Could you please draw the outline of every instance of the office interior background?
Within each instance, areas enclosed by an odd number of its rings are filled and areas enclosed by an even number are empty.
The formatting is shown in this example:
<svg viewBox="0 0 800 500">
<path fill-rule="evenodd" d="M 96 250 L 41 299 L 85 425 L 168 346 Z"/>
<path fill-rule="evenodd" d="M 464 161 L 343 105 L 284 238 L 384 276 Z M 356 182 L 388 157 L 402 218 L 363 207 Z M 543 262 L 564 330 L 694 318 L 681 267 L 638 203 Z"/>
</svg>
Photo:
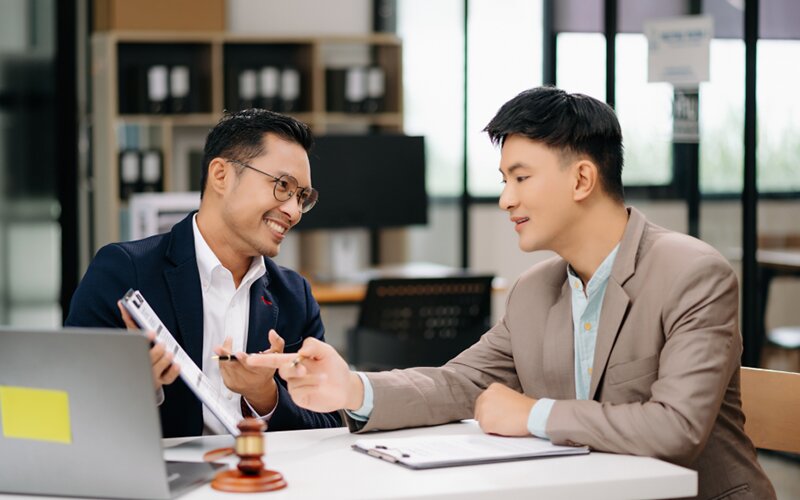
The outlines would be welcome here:
<svg viewBox="0 0 800 500">
<path fill-rule="evenodd" d="M 386 64 L 386 85 L 393 88 L 396 110 L 373 119 L 331 119 L 314 129 L 323 133 L 374 134 L 389 131 L 425 137 L 427 224 L 297 230 L 283 246 L 278 262 L 319 278 L 379 265 L 425 262 L 497 275 L 509 284 L 528 267 L 547 257 L 547 253 L 523 254 L 505 214 L 496 204 L 500 192 L 499 153 L 481 130 L 501 104 L 524 89 L 545 83 L 597 97 L 613 105 L 623 126 L 626 199 L 659 225 L 698 236 L 731 259 L 742 284 L 742 330 L 747 342 L 760 326 L 756 308 L 764 306 L 766 329 L 800 324 L 800 279 L 780 275 L 770 283 L 768 297 L 760 287 L 755 250 L 800 245 L 800 93 L 800 3 L 790 0 L 345 0 L 219 0 L 200 3 L 221 6 L 220 32 L 224 41 L 270 45 L 280 38 L 352 37 L 342 48 L 321 50 L 323 63 L 366 65 L 376 57 Z M 185 191 L 191 186 L 191 168 L 217 110 L 232 107 L 226 93 L 207 88 L 209 104 L 202 117 L 163 121 L 138 112 L 128 117 L 109 99 L 121 89 L 106 80 L 100 52 L 119 43 L 120 68 L 124 46 L 143 40 L 165 47 L 181 44 L 191 12 L 177 12 L 175 30 L 143 28 L 147 35 L 117 38 L 123 30 L 97 22 L 101 4 L 120 4 L 125 0 L 1 0 L 0 15 L 0 324 L 30 327 L 59 327 L 73 291 L 99 245 L 131 236 L 129 207 L 115 190 L 121 150 L 130 146 L 160 149 L 164 192 Z M 715 32 L 710 44 L 709 80 L 699 85 L 699 143 L 695 146 L 672 141 L 672 84 L 647 82 L 648 45 L 643 26 L 647 20 L 697 14 L 711 15 Z M 331 343 L 343 347 L 343 332 L 355 319 L 354 308 L 324 307 L 323 314 Z M 396 36 L 402 51 L 391 55 L 393 42 L 376 41 L 375 33 Z M 210 86 L 236 84 L 235 76 L 212 75 Z M 494 317 L 503 314 L 503 292 L 494 294 Z M 227 51 L 209 34 L 207 52 Z M 765 363 L 759 352 L 745 359 L 745 364 Z M 308 90 L 310 74 L 301 68 L 302 89 Z M 389 161 L 380 154 L 374 154 L 375 169 Z M 154 26 L 170 21 L 153 12 Z M 302 108 L 300 118 L 320 119 Z M 316 211 L 325 211 L 326 191 Z M 118 150 L 109 151 L 106 139 L 113 140 Z M 390 55 L 377 55 L 387 45 Z"/>
</svg>

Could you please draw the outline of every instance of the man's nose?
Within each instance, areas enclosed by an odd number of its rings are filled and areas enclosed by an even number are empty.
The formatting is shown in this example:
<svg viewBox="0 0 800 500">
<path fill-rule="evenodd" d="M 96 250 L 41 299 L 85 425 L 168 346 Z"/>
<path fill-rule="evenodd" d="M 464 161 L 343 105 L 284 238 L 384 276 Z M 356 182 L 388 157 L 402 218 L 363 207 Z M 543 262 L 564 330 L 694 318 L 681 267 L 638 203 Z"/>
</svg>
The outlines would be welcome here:
<svg viewBox="0 0 800 500">
<path fill-rule="evenodd" d="M 507 211 L 512 209 L 516 204 L 516 197 L 513 189 L 507 182 L 504 186 L 498 201 L 499 208 Z"/>
</svg>

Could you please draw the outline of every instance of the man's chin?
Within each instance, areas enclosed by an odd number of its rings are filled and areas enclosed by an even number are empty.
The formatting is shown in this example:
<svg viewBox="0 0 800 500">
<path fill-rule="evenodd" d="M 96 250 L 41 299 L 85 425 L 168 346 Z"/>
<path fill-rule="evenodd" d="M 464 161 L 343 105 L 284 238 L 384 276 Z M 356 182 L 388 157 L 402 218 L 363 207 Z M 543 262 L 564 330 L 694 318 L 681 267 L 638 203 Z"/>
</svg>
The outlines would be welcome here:
<svg viewBox="0 0 800 500">
<path fill-rule="evenodd" d="M 535 242 L 525 241 L 521 238 L 518 243 L 519 248 L 524 252 L 529 253 L 544 249 L 540 245 Z"/>
<path fill-rule="evenodd" d="M 518 246 L 522 252 L 529 252 L 533 251 L 531 243 L 522 238 L 519 238 L 518 242 Z"/>
<path fill-rule="evenodd" d="M 270 258 L 274 258 L 275 257 L 279 254 L 280 250 L 280 244 L 276 244 L 276 245 L 266 248 L 262 255 L 264 255 Z"/>
<path fill-rule="evenodd" d="M 251 248 L 256 251 L 258 255 L 265 256 L 270 258 L 274 258 L 279 254 L 280 248 L 280 244 L 273 241 L 266 243 L 262 242 L 259 244 L 255 245 Z"/>
</svg>

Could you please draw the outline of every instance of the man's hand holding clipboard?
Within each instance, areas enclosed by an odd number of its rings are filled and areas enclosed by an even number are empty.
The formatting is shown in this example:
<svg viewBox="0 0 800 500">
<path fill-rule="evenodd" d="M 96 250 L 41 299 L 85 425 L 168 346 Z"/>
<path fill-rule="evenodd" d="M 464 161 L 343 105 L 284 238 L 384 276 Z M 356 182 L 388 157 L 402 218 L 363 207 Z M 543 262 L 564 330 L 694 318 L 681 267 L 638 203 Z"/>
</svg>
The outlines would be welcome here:
<svg viewBox="0 0 800 500">
<path fill-rule="evenodd" d="M 240 432 L 237 425 L 242 416 L 232 413 L 224 402 L 220 392 L 189 356 L 164 325 L 139 291 L 130 289 L 120 301 L 121 305 L 129 314 L 129 319 L 133 319 L 139 330 L 149 331 L 148 337 L 154 344 L 154 348 L 161 344 L 166 352 L 175 357 L 171 359 L 166 355 L 159 358 L 158 368 L 162 366 L 168 361 L 179 370 L 179 375 L 186 385 L 195 395 L 214 415 L 232 435 L 237 436 Z M 158 375 L 159 379 L 155 385 L 164 380 L 174 381 L 174 378 L 161 378 L 164 372 L 157 373 L 156 362 L 153 366 L 154 376 Z M 166 368 L 167 373 L 171 377 L 170 368 Z M 154 333 L 154 337 L 149 336 Z"/>
<path fill-rule="evenodd" d="M 180 374 L 180 365 L 174 361 L 174 355 L 167 351 L 163 343 L 155 342 L 156 334 L 153 330 L 148 330 L 144 333 L 151 343 L 150 354 L 154 384 L 156 391 L 162 388 L 162 386 L 171 384 L 177 379 Z M 124 322 L 128 330 L 133 330 L 137 331 L 141 330 L 120 301 L 117 304 Z"/>
</svg>

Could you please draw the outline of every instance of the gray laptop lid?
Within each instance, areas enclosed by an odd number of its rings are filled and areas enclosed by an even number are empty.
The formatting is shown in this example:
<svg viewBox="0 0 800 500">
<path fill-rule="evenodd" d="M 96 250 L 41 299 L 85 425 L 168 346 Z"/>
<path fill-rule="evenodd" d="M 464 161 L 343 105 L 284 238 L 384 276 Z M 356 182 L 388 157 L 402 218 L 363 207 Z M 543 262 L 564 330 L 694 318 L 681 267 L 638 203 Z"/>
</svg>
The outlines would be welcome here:
<svg viewBox="0 0 800 500">
<path fill-rule="evenodd" d="M 120 330 L 90 329 L 68 329 L 56 331 L 0 329 L 0 451 L 0 492 L 120 498 L 166 499 L 171 497 L 162 451 L 160 426 L 151 373 L 147 338 Z M 49 409 L 45 421 L 56 424 L 38 428 L 29 417 L 36 414 L 37 404 Z"/>
</svg>

